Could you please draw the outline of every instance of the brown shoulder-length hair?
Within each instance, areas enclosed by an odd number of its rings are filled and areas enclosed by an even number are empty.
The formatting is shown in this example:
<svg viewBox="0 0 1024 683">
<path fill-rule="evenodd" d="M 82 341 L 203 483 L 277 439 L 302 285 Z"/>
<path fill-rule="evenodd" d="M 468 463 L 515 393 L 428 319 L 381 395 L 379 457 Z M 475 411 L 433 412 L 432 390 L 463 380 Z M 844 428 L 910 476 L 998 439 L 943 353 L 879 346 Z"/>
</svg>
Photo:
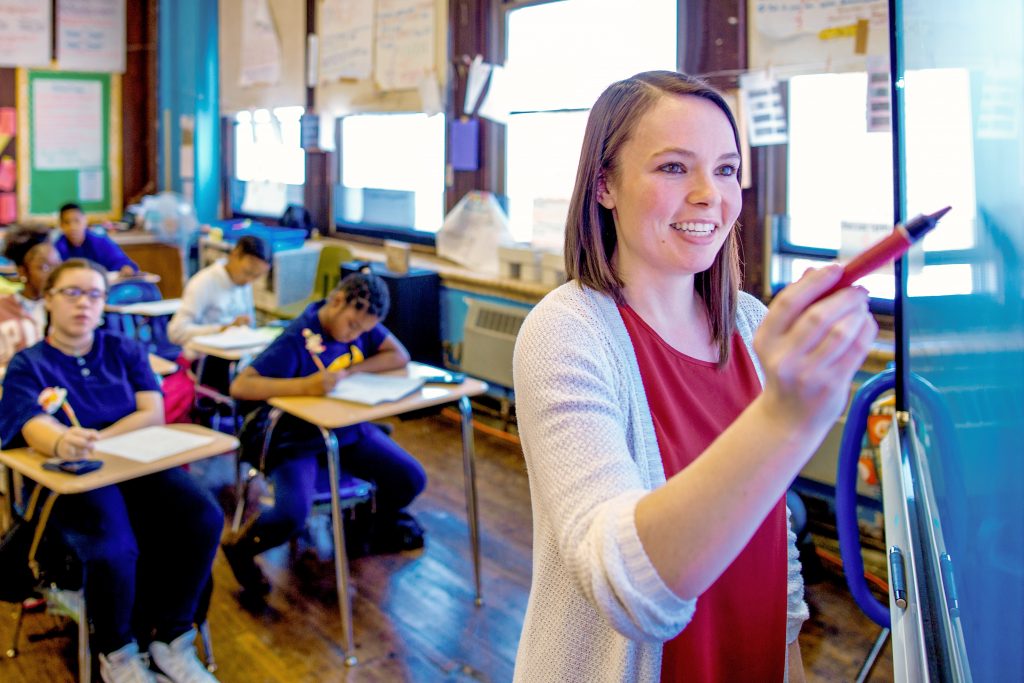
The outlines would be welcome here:
<svg viewBox="0 0 1024 683">
<path fill-rule="evenodd" d="M 715 104 L 727 118 L 732 129 L 738 150 L 740 149 L 738 129 L 732 113 L 720 94 L 700 79 L 673 71 L 648 71 L 614 83 L 602 93 L 592 108 L 587 122 L 573 194 L 570 202 L 565 233 L 565 262 L 567 278 L 613 297 L 617 303 L 623 303 L 622 292 L 623 282 L 613 268 L 612 259 L 617 239 L 612 212 L 599 203 L 600 181 L 615 176 L 621 150 L 644 116 L 661 97 L 668 95 L 701 97 Z M 719 367 L 724 366 L 729 356 L 729 342 L 735 327 L 735 312 L 740 280 L 739 245 L 734 225 L 711 267 L 695 276 L 695 288 L 706 306 L 713 339 L 719 351 Z"/>
<path fill-rule="evenodd" d="M 48 292 L 54 288 L 63 273 L 70 270 L 83 269 L 92 270 L 100 275 L 104 285 L 104 291 L 107 291 L 107 277 L 108 271 L 101 265 L 88 259 L 75 257 L 64 261 L 52 270 L 48 276 L 45 284 L 44 291 Z"/>
</svg>

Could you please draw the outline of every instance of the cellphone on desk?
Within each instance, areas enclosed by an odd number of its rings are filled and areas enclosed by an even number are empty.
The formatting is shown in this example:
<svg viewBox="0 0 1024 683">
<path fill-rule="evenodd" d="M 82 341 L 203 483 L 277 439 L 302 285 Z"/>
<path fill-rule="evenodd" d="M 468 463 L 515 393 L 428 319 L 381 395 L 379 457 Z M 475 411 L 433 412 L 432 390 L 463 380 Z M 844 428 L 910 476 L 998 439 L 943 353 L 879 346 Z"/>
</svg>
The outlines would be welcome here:
<svg viewBox="0 0 1024 683">
<path fill-rule="evenodd" d="M 43 468 L 52 471 L 58 471 L 76 475 L 80 475 L 100 469 L 103 465 L 103 461 L 97 460 L 84 459 L 76 460 L 63 460 L 56 458 L 51 458 L 43 463 Z"/>
<path fill-rule="evenodd" d="M 465 373 L 459 372 L 439 372 L 421 376 L 425 383 L 460 384 L 465 380 Z"/>
</svg>

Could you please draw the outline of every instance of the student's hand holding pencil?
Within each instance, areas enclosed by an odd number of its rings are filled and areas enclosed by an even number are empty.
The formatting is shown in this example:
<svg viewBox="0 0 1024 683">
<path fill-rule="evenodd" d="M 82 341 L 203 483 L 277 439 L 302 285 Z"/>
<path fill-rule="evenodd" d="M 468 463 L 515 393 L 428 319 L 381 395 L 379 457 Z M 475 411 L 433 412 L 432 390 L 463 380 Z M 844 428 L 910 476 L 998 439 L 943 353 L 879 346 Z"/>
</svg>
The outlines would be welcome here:
<svg viewBox="0 0 1024 683">
<path fill-rule="evenodd" d="M 307 385 L 307 395 L 316 396 L 323 396 L 329 394 L 340 381 L 350 374 L 348 370 L 334 371 L 321 370 L 306 377 Z"/>
<path fill-rule="evenodd" d="M 70 427 L 59 436 L 54 444 L 53 455 L 63 460 L 73 460 L 88 459 L 94 456 L 95 449 L 95 443 L 99 438 L 99 431 L 78 427 Z"/>
</svg>

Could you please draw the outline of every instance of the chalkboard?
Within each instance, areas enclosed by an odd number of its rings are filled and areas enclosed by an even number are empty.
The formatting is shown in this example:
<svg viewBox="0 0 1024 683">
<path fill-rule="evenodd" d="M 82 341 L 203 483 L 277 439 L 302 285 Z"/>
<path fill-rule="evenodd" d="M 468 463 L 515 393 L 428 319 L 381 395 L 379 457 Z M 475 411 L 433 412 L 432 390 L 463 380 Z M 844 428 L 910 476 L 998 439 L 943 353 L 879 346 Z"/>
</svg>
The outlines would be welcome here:
<svg viewBox="0 0 1024 683">
<path fill-rule="evenodd" d="M 18 147 L 18 191 L 19 219 L 52 219 L 60 206 L 68 201 L 80 204 L 91 219 L 119 218 L 122 210 L 121 147 L 121 78 L 116 74 L 17 69 Z"/>
</svg>

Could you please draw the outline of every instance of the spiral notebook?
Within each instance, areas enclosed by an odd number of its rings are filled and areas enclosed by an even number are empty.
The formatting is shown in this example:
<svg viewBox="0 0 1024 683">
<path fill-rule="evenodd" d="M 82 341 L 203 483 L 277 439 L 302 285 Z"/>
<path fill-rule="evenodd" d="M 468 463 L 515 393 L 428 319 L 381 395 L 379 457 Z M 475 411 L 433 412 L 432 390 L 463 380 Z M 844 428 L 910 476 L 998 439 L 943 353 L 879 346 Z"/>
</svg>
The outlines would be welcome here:
<svg viewBox="0 0 1024 683">
<path fill-rule="evenodd" d="M 371 405 L 398 400 L 418 390 L 425 382 L 422 378 L 415 377 L 397 376 L 369 373 L 355 373 L 340 381 L 328 395 L 331 398 L 339 399 L 367 405 Z"/>
</svg>

